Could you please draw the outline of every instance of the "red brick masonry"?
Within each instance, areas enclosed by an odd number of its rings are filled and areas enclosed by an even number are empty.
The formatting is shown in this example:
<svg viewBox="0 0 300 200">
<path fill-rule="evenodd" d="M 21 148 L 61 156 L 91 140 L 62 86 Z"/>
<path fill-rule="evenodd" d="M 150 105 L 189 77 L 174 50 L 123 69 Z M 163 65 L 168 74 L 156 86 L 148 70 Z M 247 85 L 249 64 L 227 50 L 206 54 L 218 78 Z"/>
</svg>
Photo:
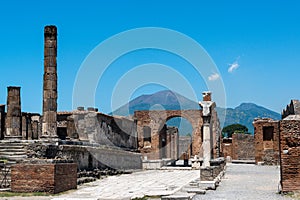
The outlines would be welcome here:
<svg viewBox="0 0 300 200">
<path fill-rule="evenodd" d="M 285 192 L 296 191 L 300 191 L 300 134 L 300 120 L 282 120 L 280 123 L 280 140 L 281 162 L 281 179 L 282 191 Z"/>
<path fill-rule="evenodd" d="M 57 193 L 77 188 L 77 163 L 64 163 L 42 164 L 29 164 L 23 163 L 25 164 L 18 164 L 13 166 L 11 172 L 11 192 L 38 192 Z"/>
</svg>

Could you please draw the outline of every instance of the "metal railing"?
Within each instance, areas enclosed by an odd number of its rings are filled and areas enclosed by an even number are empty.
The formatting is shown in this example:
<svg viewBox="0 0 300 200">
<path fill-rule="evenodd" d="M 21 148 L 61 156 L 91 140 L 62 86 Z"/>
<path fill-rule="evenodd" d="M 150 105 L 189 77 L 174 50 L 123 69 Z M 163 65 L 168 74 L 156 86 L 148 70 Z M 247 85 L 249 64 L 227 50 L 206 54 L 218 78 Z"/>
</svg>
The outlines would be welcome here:
<svg viewBox="0 0 300 200">
<path fill-rule="evenodd" d="M 9 165 L 8 167 L 5 162 L 0 162 L 0 188 L 9 188 L 10 186 L 10 174 L 11 170 Z"/>
</svg>

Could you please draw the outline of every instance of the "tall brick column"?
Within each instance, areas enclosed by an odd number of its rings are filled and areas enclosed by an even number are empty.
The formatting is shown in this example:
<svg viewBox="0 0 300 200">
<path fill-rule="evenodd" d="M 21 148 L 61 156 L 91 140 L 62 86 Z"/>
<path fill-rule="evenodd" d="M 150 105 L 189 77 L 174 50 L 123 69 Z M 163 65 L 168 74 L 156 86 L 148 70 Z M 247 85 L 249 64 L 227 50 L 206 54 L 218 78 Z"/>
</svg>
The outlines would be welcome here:
<svg viewBox="0 0 300 200">
<path fill-rule="evenodd" d="M 21 105 L 20 94 L 20 87 L 15 87 L 11 86 L 6 89 L 8 89 L 7 102 L 7 110 L 5 126 L 6 126 L 5 139 L 20 139 L 22 138 L 22 134 L 21 130 L 22 126 Z"/>
<path fill-rule="evenodd" d="M 57 30 L 56 26 L 46 26 L 44 30 L 44 65 L 43 88 L 43 107 L 42 130 L 42 136 L 40 137 L 47 138 L 57 138 L 57 63 L 56 59 L 57 55 Z"/>
</svg>

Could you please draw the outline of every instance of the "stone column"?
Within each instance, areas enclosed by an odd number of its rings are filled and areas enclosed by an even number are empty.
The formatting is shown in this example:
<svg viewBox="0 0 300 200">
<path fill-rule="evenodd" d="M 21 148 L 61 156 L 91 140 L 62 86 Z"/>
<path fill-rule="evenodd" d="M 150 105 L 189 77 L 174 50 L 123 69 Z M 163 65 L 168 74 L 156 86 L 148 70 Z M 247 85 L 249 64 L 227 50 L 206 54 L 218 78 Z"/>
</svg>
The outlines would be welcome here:
<svg viewBox="0 0 300 200">
<path fill-rule="evenodd" d="M 212 141 L 211 143 L 212 138 L 211 125 L 211 114 L 212 114 L 211 110 L 214 107 L 215 103 L 211 101 L 211 92 L 203 92 L 203 101 L 199 102 L 200 105 L 202 109 L 203 125 L 203 139 L 202 143 L 203 153 L 203 167 L 209 167 L 210 165 L 210 161 L 212 157 L 211 150 L 212 152 Z"/>
<path fill-rule="evenodd" d="M 0 138 L 1 140 L 4 139 L 5 125 L 5 105 L 2 105 L 1 103 L 0 108 Z"/>
<path fill-rule="evenodd" d="M 54 26 L 46 26 L 44 30 L 44 65 L 43 88 L 43 106 L 42 129 L 42 136 L 40 137 L 47 138 L 57 138 L 57 80 L 57 64 L 56 60 L 57 54 L 57 28 Z"/>
<path fill-rule="evenodd" d="M 21 108 L 20 91 L 20 87 L 13 87 L 11 86 L 6 89 L 8 89 L 7 102 L 7 107 L 6 124 L 6 128 L 5 139 L 21 139 L 22 137 L 22 123 Z"/>
</svg>

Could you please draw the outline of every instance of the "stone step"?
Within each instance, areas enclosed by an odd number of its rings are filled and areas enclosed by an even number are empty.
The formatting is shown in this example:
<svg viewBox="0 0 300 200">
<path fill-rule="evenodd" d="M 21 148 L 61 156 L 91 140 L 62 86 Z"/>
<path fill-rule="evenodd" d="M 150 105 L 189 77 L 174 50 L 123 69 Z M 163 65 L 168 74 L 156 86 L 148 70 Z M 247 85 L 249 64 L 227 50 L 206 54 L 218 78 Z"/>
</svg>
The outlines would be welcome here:
<svg viewBox="0 0 300 200">
<path fill-rule="evenodd" d="M 2 145 L 1 147 L 0 145 L 0 149 L 24 149 L 25 147 L 26 146 L 20 145 L 21 146 L 15 145 Z"/>
<path fill-rule="evenodd" d="M 168 196 L 163 196 L 162 195 L 161 200 L 189 200 L 192 198 L 188 195 L 170 195 Z"/>
<path fill-rule="evenodd" d="M 0 148 L 0 153 L 3 152 L 27 152 L 26 149 L 22 148 Z"/>
<path fill-rule="evenodd" d="M 2 151 L 4 152 L 0 152 L 0 157 L 4 155 L 26 155 L 26 152 L 22 151 L 16 151 L 10 152 L 12 151 Z"/>
<path fill-rule="evenodd" d="M 21 161 L 27 158 L 27 155 L 0 155 L 0 157 L 6 159 L 10 161 Z"/>
<path fill-rule="evenodd" d="M 202 194 L 206 194 L 206 190 L 205 190 L 198 188 L 186 188 L 186 192 L 189 193 Z"/>
</svg>

